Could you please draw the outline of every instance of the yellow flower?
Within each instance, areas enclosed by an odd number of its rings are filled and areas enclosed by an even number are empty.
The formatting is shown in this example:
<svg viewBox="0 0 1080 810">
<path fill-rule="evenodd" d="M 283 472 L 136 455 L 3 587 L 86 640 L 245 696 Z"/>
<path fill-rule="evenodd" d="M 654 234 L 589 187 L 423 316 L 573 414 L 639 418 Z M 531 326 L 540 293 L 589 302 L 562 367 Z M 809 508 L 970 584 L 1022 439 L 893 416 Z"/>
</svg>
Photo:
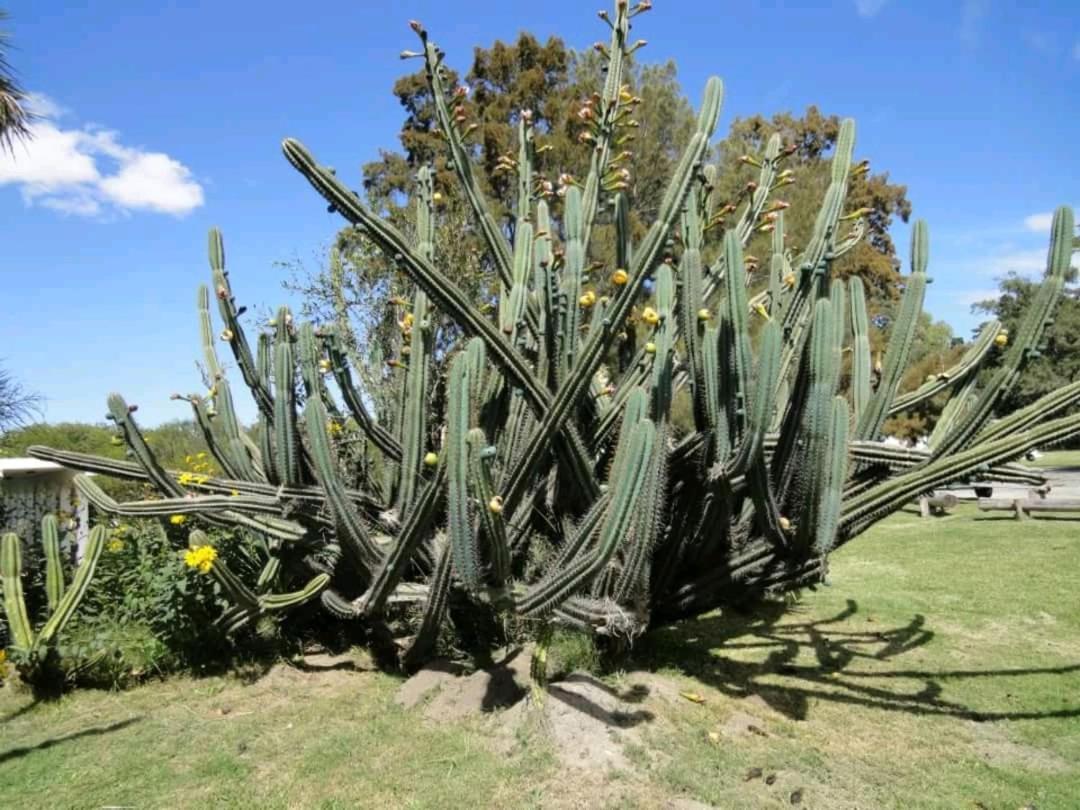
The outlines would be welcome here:
<svg viewBox="0 0 1080 810">
<path fill-rule="evenodd" d="M 503 509 L 503 500 L 501 496 L 496 495 L 491 498 L 488 504 L 489 511 L 495 514 L 500 514 Z"/>
<path fill-rule="evenodd" d="M 178 483 L 182 485 L 186 485 L 190 484 L 194 480 L 194 476 L 188 472 L 183 472 L 178 477 Z"/>
<path fill-rule="evenodd" d="M 796 279 L 794 273 L 789 273 L 784 277 L 783 282 L 787 287 L 794 287 Z"/>
<path fill-rule="evenodd" d="M 230 496 L 235 497 L 241 496 L 240 495 L 240 491 L 234 489 L 230 491 Z"/>
<path fill-rule="evenodd" d="M 650 307 L 646 307 L 642 313 L 642 320 L 649 325 L 655 325 L 659 323 L 660 319 L 659 315 L 656 310 Z"/>
<path fill-rule="evenodd" d="M 428 452 L 424 457 L 424 464 L 429 467 L 433 467 L 437 465 L 438 461 L 438 455 L 434 452 Z"/>
<path fill-rule="evenodd" d="M 107 550 L 111 553 L 118 553 L 124 549 L 125 545 L 122 539 L 114 536 L 106 546 Z"/>
<path fill-rule="evenodd" d="M 320 372 L 325 373 L 329 373 L 331 370 L 331 362 L 327 359 L 324 358 L 319 360 L 318 365 Z"/>
<path fill-rule="evenodd" d="M 595 304 L 596 296 L 594 292 L 590 290 L 583 294 L 579 299 L 580 306 L 584 308 L 589 308 Z"/>
<path fill-rule="evenodd" d="M 200 573 L 205 574 L 209 573 L 218 555 L 216 549 L 209 545 L 204 545 L 189 549 L 184 554 L 184 561 L 187 566 L 197 569 Z"/>
<path fill-rule="evenodd" d="M 178 526 L 182 525 L 186 522 L 187 518 L 185 515 L 179 514 L 175 514 L 170 516 L 169 520 L 172 525 Z"/>
<path fill-rule="evenodd" d="M 343 429 L 342 424 L 333 420 L 329 420 L 327 424 L 328 433 L 332 436 L 335 436 L 341 433 Z"/>
<path fill-rule="evenodd" d="M 994 340 L 995 344 L 999 347 L 1005 347 L 1008 343 L 1008 330 L 1002 328 L 997 335 Z"/>
<path fill-rule="evenodd" d="M 644 346 L 644 351 L 648 354 L 655 354 L 656 350 L 656 345 L 652 342 L 647 342 Z"/>
<path fill-rule="evenodd" d="M 706 308 L 699 309 L 697 314 L 699 321 L 709 321 L 712 316 L 710 310 Z"/>
<path fill-rule="evenodd" d="M 623 286 L 628 282 L 629 276 L 626 270 L 622 269 L 618 269 L 612 274 L 611 279 L 612 283 L 618 286 Z"/>
<path fill-rule="evenodd" d="M 764 319 L 769 320 L 770 318 L 768 311 L 763 304 L 757 303 L 754 308 L 757 313 Z"/>
</svg>

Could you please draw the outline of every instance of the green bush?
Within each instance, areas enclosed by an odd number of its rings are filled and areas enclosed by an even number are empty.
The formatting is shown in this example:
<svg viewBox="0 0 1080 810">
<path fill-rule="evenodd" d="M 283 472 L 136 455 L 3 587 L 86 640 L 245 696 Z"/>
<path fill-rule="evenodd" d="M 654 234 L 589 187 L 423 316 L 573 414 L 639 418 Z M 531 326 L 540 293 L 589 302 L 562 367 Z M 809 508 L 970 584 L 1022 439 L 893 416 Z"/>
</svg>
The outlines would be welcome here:
<svg viewBox="0 0 1080 810">
<path fill-rule="evenodd" d="M 83 684 L 119 687 L 136 680 L 186 670 L 196 674 L 227 669 L 239 658 L 271 653 L 278 638 L 277 627 L 259 626 L 258 632 L 229 638 L 217 622 L 225 603 L 214 580 L 186 566 L 183 557 L 189 525 L 184 522 L 173 525 L 150 520 L 112 521 L 109 539 L 86 598 L 70 628 L 64 648 L 65 657 L 76 663 L 70 667 L 74 679 Z M 240 571 L 257 564 L 259 549 L 242 533 L 214 531 L 209 534 L 214 547 Z"/>
</svg>

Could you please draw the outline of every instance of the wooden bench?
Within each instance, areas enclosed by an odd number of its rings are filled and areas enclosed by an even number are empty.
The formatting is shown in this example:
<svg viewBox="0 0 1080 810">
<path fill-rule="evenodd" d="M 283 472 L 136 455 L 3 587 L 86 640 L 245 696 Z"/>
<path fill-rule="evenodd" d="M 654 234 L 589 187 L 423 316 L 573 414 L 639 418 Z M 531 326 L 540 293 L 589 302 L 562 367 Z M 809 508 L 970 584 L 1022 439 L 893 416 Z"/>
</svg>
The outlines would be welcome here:
<svg viewBox="0 0 1080 810">
<path fill-rule="evenodd" d="M 1045 497 L 1050 487 L 1043 487 L 1036 489 L 1030 490 L 1026 498 L 980 498 L 978 502 L 979 511 L 1012 511 L 1018 520 L 1026 520 L 1032 513 L 1078 513 L 1076 518 L 1080 519 L 1080 498 L 1060 498 L 1052 499 Z"/>
</svg>

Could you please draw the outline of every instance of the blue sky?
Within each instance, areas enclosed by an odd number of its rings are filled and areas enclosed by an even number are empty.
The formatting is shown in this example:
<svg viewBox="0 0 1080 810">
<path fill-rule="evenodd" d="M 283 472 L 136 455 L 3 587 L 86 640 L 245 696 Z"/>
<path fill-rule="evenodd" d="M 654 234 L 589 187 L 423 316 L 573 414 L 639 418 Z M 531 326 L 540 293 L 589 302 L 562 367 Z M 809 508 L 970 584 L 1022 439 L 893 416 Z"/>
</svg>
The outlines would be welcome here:
<svg viewBox="0 0 1080 810">
<path fill-rule="evenodd" d="M 0 358 L 26 385 L 46 395 L 48 421 L 101 419 L 106 395 L 115 389 L 139 404 L 145 423 L 190 416 L 186 404 L 168 401 L 171 391 L 199 391 L 195 288 L 206 279 L 205 234 L 212 224 L 222 227 L 237 297 L 253 309 L 288 302 L 277 261 L 299 258 L 311 263 L 341 223 L 279 154 L 280 139 L 294 135 L 347 178 L 394 141 L 402 116 L 390 89 L 395 78 L 416 64 L 399 62 L 398 51 L 416 46 L 407 19 L 421 19 L 456 67 L 467 69 L 472 46 L 513 39 L 520 30 L 561 35 L 572 47 L 586 47 L 606 34 L 593 12 L 607 1 L 553 0 L 537 4 L 478 2 L 261 2 L 7 0 L 13 63 L 45 117 L 34 142 L 13 162 L 0 157 L 0 213 L 4 235 Z M 810 103 L 858 121 L 857 153 L 907 186 L 916 214 L 930 222 L 932 284 L 926 307 L 966 336 L 977 320 L 968 310 L 1009 269 L 1038 274 L 1044 264 L 1049 213 L 1057 203 L 1080 204 L 1080 152 L 1075 147 L 1080 108 L 1080 19 L 1071 0 L 1019 4 L 997 0 L 944 1 L 842 0 L 831 3 L 728 3 L 657 0 L 653 11 L 636 19 L 635 33 L 649 41 L 643 60 L 677 60 L 682 84 L 695 105 L 708 74 L 719 74 L 727 86 L 720 133 L 735 116 L 803 109 Z M 906 255 L 908 229 L 898 225 L 895 237 Z"/>
</svg>

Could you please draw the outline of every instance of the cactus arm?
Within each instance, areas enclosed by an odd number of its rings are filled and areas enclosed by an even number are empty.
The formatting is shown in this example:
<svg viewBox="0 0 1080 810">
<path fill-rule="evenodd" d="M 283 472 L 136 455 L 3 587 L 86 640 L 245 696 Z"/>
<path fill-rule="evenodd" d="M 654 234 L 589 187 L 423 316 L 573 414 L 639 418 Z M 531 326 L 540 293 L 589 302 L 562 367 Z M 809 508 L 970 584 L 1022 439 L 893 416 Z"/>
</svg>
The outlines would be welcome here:
<svg viewBox="0 0 1080 810">
<path fill-rule="evenodd" d="M 913 225 L 911 240 L 911 261 L 912 273 L 908 278 L 899 313 L 894 324 L 886 353 L 885 364 L 881 380 L 864 412 L 855 432 L 856 439 L 871 440 L 877 439 L 901 380 L 907 368 L 907 361 L 913 344 L 927 284 L 926 268 L 928 259 L 928 239 L 926 224 L 920 220 Z"/>
<path fill-rule="evenodd" d="M 403 665 L 407 672 L 413 669 L 426 657 L 436 641 L 439 628 L 442 624 L 446 611 L 452 579 L 452 553 L 449 543 L 444 543 L 438 554 L 436 566 L 432 575 L 420 625 L 413 641 L 403 657 Z"/>
<path fill-rule="evenodd" d="M 841 523 L 842 539 L 854 537 L 865 526 L 900 508 L 918 494 L 969 475 L 982 467 L 1008 462 L 1019 457 L 1034 448 L 1063 441 L 1080 433 L 1080 413 L 1040 423 L 1026 431 L 979 443 L 966 450 L 934 459 L 901 475 L 877 485 L 845 503 Z"/>
<path fill-rule="evenodd" d="M 277 317 L 277 334 L 274 346 L 274 380 L 275 384 L 273 434 L 273 446 L 276 466 L 281 482 L 289 486 L 300 484 L 300 465 L 299 440 L 296 424 L 296 407 L 295 394 L 296 366 L 292 343 L 291 315 L 286 308 L 280 308 Z"/>
<path fill-rule="evenodd" d="M 74 573 L 71 584 L 34 641 L 34 650 L 50 645 L 52 641 L 63 629 L 71 618 L 86 593 L 104 546 L 106 531 L 105 527 L 99 525 L 90 531 L 89 538 L 82 558 Z"/>
<path fill-rule="evenodd" d="M 182 497 L 186 494 L 184 489 L 171 478 L 160 465 L 155 455 L 147 444 L 133 416 L 134 407 L 129 407 L 120 395 L 115 393 L 108 396 L 109 417 L 117 426 L 125 442 L 132 452 L 135 458 L 145 471 L 148 478 L 155 487 L 172 497 Z"/>
<path fill-rule="evenodd" d="M 332 451 L 326 423 L 327 415 L 321 398 L 313 397 L 305 404 L 304 415 L 315 475 L 326 494 L 327 502 L 340 529 L 340 538 L 356 560 L 369 570 L 381 563 L 382 554 L 372 539 L 360 515 L 341 482 L 338 469 Z"/>
<path fill-rule="evenodd" d="M 4 607 L 6 619 L 16 648 L 23 651 L 30 651 L 34 645 L 34 636 L 26 608 L 21 578 L 21 541 L 15 533 L 5 533 L 0 540 L 0 579 L 3 585 Z"/>
<path fill-rule="evenodd" d="M 992 320 L 984 325 L 976 339 L 958 362 L 947 370 L 935 375 L 933 379 L 925 383 L 915 390 L 896 397 L 889 409 L 890 416 L 910 409 L 945 390 L 969 379 L 971 375 L 977 372 L 994 344 L 994 340 L 1000 331 L 1000 321 Z"/>
<path fill-rule="evenodd" d="M 833 422 L 833 402 L 839 375 L 839 353 L 836 348 L 834 312 L 829 299 L 823 298 L 817 300 L 810 335 L 806 395 L 801 404 L 800 423 L 801 446 L 797 448 L 790 492 L 786 493 L 785 502 L 801 509 L 797 529 L 797 543 L 803 548 L 808 548 L 813 541 L 814 533 L 821 516 L 820 512 L 828 482 L 822 472 L 829 459 Z"/>
<path fill-rule="evenodd" d="M 42 542 L 46 563 L 46 588 L 47 604 L 50 611 L 55 611 L 64 594 L 65 586 L 63 570 L 60 551 L 58 525 L 55 515 L 49 514 L 43 517 L 41 525 Z"/>
<path fill-rule="evenodd" d="M 331 370 L 346 405 L 361 429 L 375 445 L 392 461 L 400 461 L 402 457 L 402 447 L 396 438 L 384 427 L 374 420 L 364 404 L 362 396 L 353 381 L 348 360 L 339 335 L 332 333 L 323 336 L 331 364 Z"/>
<path fill-rule="evenodd" d="M 864 284 L 858 276 L 852 276 L 848 282 L 850 296 L 853 345 L 851 389 L 853 418 L 857 425 L 869 403 L 872 394 L 870 377 L 871 371 L 871 361 L 869 335 L 869 323 L 867 315 Z"/>
<path fill-rule="evenodd" d="M 280 594 L 267 594 L 257 597 L 259 608 L 264 611 L 275 611 L 284 610 L 304 604 L 319 595 L 322 590 L 328 585 L 330 578 L 327 573 L 321 573 L 313 577 L 301 590 Z"/>
<path fill-rule="evenodd" d="M 30 446 L 26 452 L 32 457 L 55 462 L 69 468 L 128 480 L 147 481 L 148 477 L 142 467 L 136 463 L 103 458 L 71 451 L 60 451 L 41 446 Z M 320 487 L 308 486 L 295 488 L 279 487 L 260 482 L 233 480 L 210 477 L 191 486 L 195 489 L 220 494 L 229 494 L 234 491 L 248 495 L 258 495 L 271 498 L 278 497 L 305 502 L 317 509 L 325 502 L 325 494 Z M 372 513 L 380 511 L 386 507 L 364 493 L 354 490 L 346 490 L 348 498 Z M 168 471 L 169 475 L 175 478 L 182 474 L 176 471 Z"/>
<path fill-rule="evenodd" d="M 431 300 L 455 320 L 467 333 L 483 339 L 493 359 L 528 396 L 535 407 L 542 411 L 546 409 L 549 397 L 534 378 L 531 368 L 490 321 L 473 307 L 468 296 L 446 276 L 415 251 L 403 234 L 374 214 L 327 169 L 318 165 L 308 151 L 295 140 L 286 139 L 282 147 L 290 162 L 349 222 L 359 226 L 386 255 L 398 258 L 402 267 L 427 294 Z"/>
<path fill-rule="evenodd" d="M 976 436 L 979 443 L 991 441 L 1013 433 L 1027 430 L 1036 424 L 1080 402 L 1080 381 L 1076 381 L 1060 388 L 1044 396 L 1035 402 L 991 424 Z"/>
<path fill-rule="evenodd" d="M 942 457 L 968 445 L 990 418 L 996 405 L 1016 383 L 1027 360 L 1037 352 L 1037 347 L 1058 305 L 1071 264 L 1074 221 L 1073 210 L 1063 205 L 1055 211 L 1052 224 L 1046 274 L 1020 324 L 1011 347 L 1007 350 L 1000 367 L 989 382 L 978 394 L 968 411 L 959 417 L 949 433 L 943 435 L 933 448 L 935 456 Z"/>
<path fill-rule="evenodd" d="M 454 571 L 469 591 L 476 591 L 480 584 L 480 555 L 468 490 L 468 457 L 467 436 L 470 425 L 469 409 L 470 366 L 467 353 L 457 355 L 451 366 L 447 398 L 446 439 L 445 448 L 448 470 L 448 488 L 447 492 L 448 514 L 447 530 L 452 551 Z M 488 508 L 485 503 L 476 508 Z"/>
<path fill-rule="evenodd" d="M 545 450 L 548 441 L 563 424 L 588 384 L 616 335 L 616 329 L 606 329 L 590 334 L 583 347 L 573 374 L 560 388 L 534 434 L 535 438 L 514 468 L 504 500 L 511 512 L 521 500 L 535 467 Z M 699 132 L 693 136 L 681 159 L 662 202 L 658 219 L 650 228 L 636 252 L 627 283 L 611 302 L 609 323 L 620 324 L 627 315 L 640 287 L 659 255 L 666 237 L 676 219 L 706 146 L 704 136 Z M 719 86 L 710 81 L 706 92 L 719 93 Z"/>
<path fill-rule="evenodd" d="M 442 55 L 435 45 L 428 40 L 426 31 L 421 28 L 418 32 L 424 47 L 425 73 L 435 110 L 437 124 L 449 147 L 451 162 L 495 263 L 500 280 L 508 289 L 512 284 L 512 256 L 506 239 L 492 213 L 472 169 L 472 159 L 463 139 L 457 116 L 451 111 L 442 77 Z"/>
<path fill-rule="evenodd" d="M 267 418 L 272 418 L 273 404 L 268 385 L 259 373 L 244 331 L 239 320 L 241 313 L 235 304 L 225 267 L 225 257 L 222 234 L 218 228 L 212 228 L 209 233 L 209 260 L 214 288 L 218 300 L 219 312 L 226 329 L 232 335 L 228 341 L 245 383 L 251 391 L 259 411 Z"/>
<path fill-rule="evenodd" d="M 495 448 L 489 448 L 486 436 L 480 428 L 472 428 L 466 436 L 469 471 L 469 487 L 475 494 L 475 500 L 479 505 L 478 512 L 480 525 L 488 550 L 492 583 L 496 587 L 502 587 L 511 575 L 511 554 L 502 514 L 489 508 L 495 496 L 490 469 L 490 460 Z"/>
<path fill-rule="evenodd" d="M 440 464 L 434 476 L 424 486 L 407 516 L 399 534 L 383 562 L 375 573 L 369 589 L 362 602 L 364 614 L 373 616 L 381 614 L 387 600 L 397 587 L 421 542 L 427 537 L 438 508 L 446 482 L 446 464 Z"/>
<path fill-rule="evenodd" d="M 813 553 L 825 556 L 834 546 L 841 515 L 844 484 L 847 475 L 848 453 L 849 413 L 847 401 L 842 397 L 834 397 L 827 447 L 819 473 L 825 482 L 819 494 L 820 502 L 817 508 L 817 519 L 814 526 Z"/>
<path fill-rule="evenodd" d="M 648 459 L 656 440 L 656 427 L 651 420 L 643 419 L 631 427 L 620 438 L 620 449 L 613 464 L 613 471 L 617 471 L 617 478 L 611 485 L 614 494 L 611 504 L 602 524 L 597 548 L 563 569 L 551 571 L 546 578 L 526 590 L 516 608 L 525 616 L 549 611 L 577 588 L 586 583 L 604 568 L 623 539 L 635 515 L 643 483 L 649 466 Z"/>
<path fill-rule="evenodd" d="M 74 481 L 79 492 L 90 503 L 103 512 L 135 517 L 163 517 L 175 514 L 193 514 L 204 515 L 208 522 L 226 525 L 238 525 L 271 535 L 280 539 L 293 541 L 303 539 L 308 531 L 300 524 L 274 516 L 281 513 L 281 504 L 276 497 L 246 496 L 226 497 L 217 495 L 175 498 L 169 498 L 121 503 L 112 498 L 91 479 L 84 475 L 77 475 Z"/>
<path fill-rule="evenodd" d="M 405 377 L 405 389 L 402 403 L 402 453 L 397 504 L 399 511 L 404 511 L 413 501 L 420 472 L 425 438 L 430 358 L 432 343 L 432 329 L 427 296 L 423 290 L 418 288 L 413 299 L 409 362 Z M 424 165 L 418 172 L 416 192 L 417 236 L 417 253 L 431 263 L 435 258 L 434 189 L 431 169 Z"/>
<path fill-rule="evenodd" d="M 753 396 L 748 397 L 746 427 L 737 455 L 731 462 L 725 472 L 730 479 L 744 473 L 761 456 L 765 437 L 775 404 L 776 380 L 780 364 L 781 342 L 780 327 L 778 321 L 770 320 L 763 329 L 758 361 L 757 376 L 753 386 Z"/>
</svg>

